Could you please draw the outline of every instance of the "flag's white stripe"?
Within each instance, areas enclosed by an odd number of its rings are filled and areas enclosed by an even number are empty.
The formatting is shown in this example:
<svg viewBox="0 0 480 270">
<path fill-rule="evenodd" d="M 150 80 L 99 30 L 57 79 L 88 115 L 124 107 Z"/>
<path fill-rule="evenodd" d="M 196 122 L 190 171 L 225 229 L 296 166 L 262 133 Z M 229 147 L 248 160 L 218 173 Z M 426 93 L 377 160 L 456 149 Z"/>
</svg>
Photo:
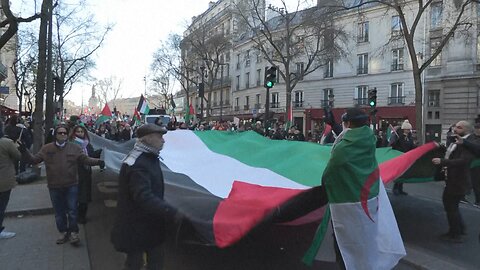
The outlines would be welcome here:
<svg viewBox="0 0 480 270">
<path fill-rule="evenodd" d="M 380 269 L 392 269 L 406 253 L 400 233 L 388 198 L 382 183 L 380 185 L 379 196 L 368 201 L 368 207 L 371 215 L 375 223 L 370 220 L 365 213 L 360 203 L 352 203 L 330 204 L 331 213 L 333 225 L 338 244 L 344 260 L 347 269 L 363 270 Z"/>
<path fill-rule="evenodd" d="M 239 161 L 227 156 L 213 152 L 191 131 L 183 130 L 178 130 L 173 132 L 169 132 L 164 136 L 165 140 L 164 148 L 161 152 L 162 162 L 173 171 L 188 175 L 192 180 L 201 185 L 214 195 L 224 198 L 227 197 L 235 180 L 266 186 L 301 189 L 311 188 L 300 184 L 267 169 L 249 166 Z"/>
</svg>

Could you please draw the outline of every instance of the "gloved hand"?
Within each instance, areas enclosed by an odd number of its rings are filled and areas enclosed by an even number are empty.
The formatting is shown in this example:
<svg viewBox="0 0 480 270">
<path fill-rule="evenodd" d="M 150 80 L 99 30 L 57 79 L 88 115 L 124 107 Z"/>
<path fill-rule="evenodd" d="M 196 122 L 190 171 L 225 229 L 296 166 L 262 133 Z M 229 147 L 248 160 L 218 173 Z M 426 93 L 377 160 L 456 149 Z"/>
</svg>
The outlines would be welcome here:
<svg viewBox="0 0 480 270">
<path fill-rule="evenodd" d="M 105 167 L 105 161 L 103 160 L 99 160 L 99 165 L 101 170 L 103 170 Z"/>
<path fill-rule="evenodd" d="M 26 152 L 27 150 L 25 144 L 24 145 L 21 141 L 17 141 L 16 144 L 17 144 L 17 148 L 22 154 Z"/>
</svg>

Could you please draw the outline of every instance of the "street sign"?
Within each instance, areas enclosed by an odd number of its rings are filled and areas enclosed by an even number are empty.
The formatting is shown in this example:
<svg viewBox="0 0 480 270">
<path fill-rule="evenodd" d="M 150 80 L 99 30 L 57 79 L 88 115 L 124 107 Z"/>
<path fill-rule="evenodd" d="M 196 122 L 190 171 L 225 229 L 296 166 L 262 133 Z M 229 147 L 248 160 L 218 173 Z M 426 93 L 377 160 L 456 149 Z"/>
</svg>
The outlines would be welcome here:
<svg viewBox="0 0 480 270">
<path fill-rule="evenodd" d="M 9 87 L 7 86 L 1 86 L 0 89 L 0 94 L 7 94 L 11 93 L 9 91 Z"/>
<path fill-rule="evenodd" d="M 257 116 L 257 109 L 252 109 L 252 114 L 255 119 Z"/>
</svg>

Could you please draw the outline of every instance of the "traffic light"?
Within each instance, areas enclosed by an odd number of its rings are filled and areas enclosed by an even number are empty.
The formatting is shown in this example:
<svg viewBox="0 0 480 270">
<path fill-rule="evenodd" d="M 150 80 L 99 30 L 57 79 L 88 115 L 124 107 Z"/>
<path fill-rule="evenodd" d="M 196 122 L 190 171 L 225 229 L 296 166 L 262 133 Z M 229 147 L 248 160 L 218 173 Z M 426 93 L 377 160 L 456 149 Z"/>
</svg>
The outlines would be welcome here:
<svg viewBox="0 0 480 270">
<path fill-rule="evenodd" d="M 204 96 L 204 83 L 199 83 L 198 86 L 198 91 L 199 97 L 203 98 Z"/>
<path fill-rule="evenodd" d="M 368 101 L 371 108 L 376 108 L 377 102 L 377 90 L 378 89 L 374 88 L 370 90 L 368 90 Z"/>
<path fill-rule="evenodd" d="M 265 73 L 264 86 L 267 88 L 272 88 L 276 82 L 277 67 L 273 66 L 271 67 L 266 67 L 265 69 Z"/>
</svg>

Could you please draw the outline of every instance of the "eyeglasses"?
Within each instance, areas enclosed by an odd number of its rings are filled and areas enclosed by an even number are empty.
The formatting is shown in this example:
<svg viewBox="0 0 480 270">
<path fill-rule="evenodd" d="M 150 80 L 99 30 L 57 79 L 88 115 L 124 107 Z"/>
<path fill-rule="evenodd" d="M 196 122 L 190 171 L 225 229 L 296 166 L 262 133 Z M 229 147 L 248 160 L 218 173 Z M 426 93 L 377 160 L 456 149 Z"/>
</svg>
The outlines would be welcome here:
<svg viewBox="0 0 480 270">
<path fill-rule="evenodd" d="M 67 132 L 57 132 L 58 135 L 67 135 Z"/>
</svg>

